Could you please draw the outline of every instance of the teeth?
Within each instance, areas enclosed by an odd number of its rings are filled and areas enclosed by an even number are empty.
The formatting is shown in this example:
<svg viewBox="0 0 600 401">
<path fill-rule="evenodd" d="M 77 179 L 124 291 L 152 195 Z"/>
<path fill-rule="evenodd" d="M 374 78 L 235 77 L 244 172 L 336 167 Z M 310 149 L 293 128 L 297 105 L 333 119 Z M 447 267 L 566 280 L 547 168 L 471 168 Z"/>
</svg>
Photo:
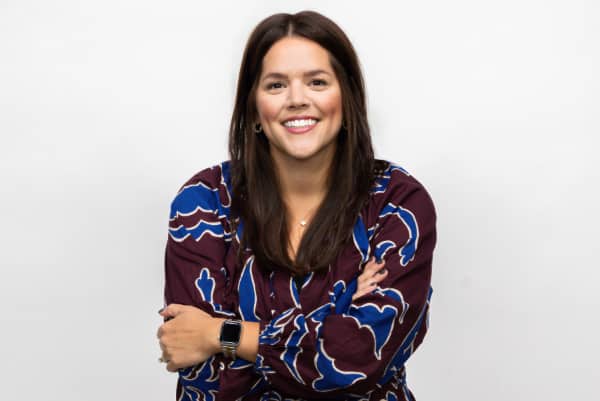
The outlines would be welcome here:
<svg viewBox="0 0 600 401">
<path fill-rule="evenodd" d="M 313 119 L 304 119 L 300 120 L 291 120 L 284 123 L 285 127 L 303 127 L 316 124 L 317 121 Z"/>
</svg>

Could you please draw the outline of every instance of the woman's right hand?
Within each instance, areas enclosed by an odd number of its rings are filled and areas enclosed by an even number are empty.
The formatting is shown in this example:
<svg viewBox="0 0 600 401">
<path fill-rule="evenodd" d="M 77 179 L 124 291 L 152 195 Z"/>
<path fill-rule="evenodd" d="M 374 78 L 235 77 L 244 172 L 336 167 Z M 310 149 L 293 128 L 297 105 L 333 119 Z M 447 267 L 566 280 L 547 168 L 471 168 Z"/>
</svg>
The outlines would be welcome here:
<svg viewBox="0 0 600 401">
<path fill-rule="evenodd" d="M 372 292 L 376 288 L 378 283 L 382 281 L 388 274 L 388 270 L 384 268 L 385 262 L 377 263 L 374 257 L 371 258 L 364 267 L 363 271 L 358 278 L 357 289 L 352 298 L 353 301 L 362 296 Z"/>
</svg>

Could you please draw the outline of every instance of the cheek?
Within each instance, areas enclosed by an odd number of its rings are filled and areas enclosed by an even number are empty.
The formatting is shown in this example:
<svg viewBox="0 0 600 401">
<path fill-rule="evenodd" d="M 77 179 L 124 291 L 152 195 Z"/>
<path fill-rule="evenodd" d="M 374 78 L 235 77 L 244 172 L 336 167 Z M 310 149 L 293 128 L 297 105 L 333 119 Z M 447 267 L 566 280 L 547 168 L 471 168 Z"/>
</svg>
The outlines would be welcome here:
<svg viewBox="0 0 600 401">
<path fill-rule="evenodd" d="M 323 97 L 320 102 L 322 112 L 330 115 L 331 118 L 338 119 L 338 117 L 341 121 L 342 111 L 342 104 L 341 95 L 338 90 L 338 93 L 333 93 Z"/>
<path fill-rule="evenodd" d="M 268 122 L 271 120 L 276 120 L 279 110 L 277 103 L 272 100 L 274 99 L 268 99 L 261 96 L 257 96 L 256 103 L 257 111 L 260 119 L 264 122 Z"/>
</svg>

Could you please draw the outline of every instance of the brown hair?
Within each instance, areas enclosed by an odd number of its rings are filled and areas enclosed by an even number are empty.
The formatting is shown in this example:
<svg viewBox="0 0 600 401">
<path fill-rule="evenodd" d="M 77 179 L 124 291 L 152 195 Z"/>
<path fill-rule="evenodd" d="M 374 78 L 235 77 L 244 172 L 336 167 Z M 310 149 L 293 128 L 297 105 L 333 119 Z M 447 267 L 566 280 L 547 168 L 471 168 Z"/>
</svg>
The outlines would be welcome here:
<svg viewBox="0 0 600 401">
<path fill-rule="evenodd" d="M 259 266 L 268 270 L 286 270 L 296 275 L 326 269 L 351 238 L 353 228 L 360 210 L 368 198 L 375 174 L 385 168 L 385 163 L 374 158 L 366 110 L 365 89 L 359 62 L 352 44 L 344 33 L 333 21 L 313 11 L 304 11 L 296 14 L 275 14 L 261 21 L 252 32 L 246 45 L 239 73 L 237 91 L 229 132 L 229 150 L 231 162 L 233 231 L 237 229 L 238 217 L 243 220 L 243 234 L 240 240 L 240 258 L 247 247 L 251 249 Z M 328 51 L 331 64 L 341 87 L 343 118 L 344 123 L 337 137 L 337 149 L 329 176 L 329 188 L 326 196 L 304 233 L 293 263 L 288 254 L 288 223 L 286 219 L 285 207 L 280 194 L 267 140 L 263 133 L 254 133 L 254 123 L 257 118 L 255 95 L 264 56 L 274 43 L 287 36 L 298 36 L 312 40 Z"/>
</svg>

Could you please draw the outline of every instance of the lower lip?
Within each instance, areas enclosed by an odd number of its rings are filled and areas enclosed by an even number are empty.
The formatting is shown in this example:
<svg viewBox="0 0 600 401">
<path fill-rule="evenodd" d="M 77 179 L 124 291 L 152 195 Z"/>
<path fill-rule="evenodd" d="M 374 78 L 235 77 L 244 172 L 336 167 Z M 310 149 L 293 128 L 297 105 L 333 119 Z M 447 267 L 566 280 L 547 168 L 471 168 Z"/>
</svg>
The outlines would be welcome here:
<svg viewBox="0 0 600 401">
<path fill-rule="evenodd" d="M 317 123 L 314 124 L 302 127 L 288 127 L 284 125 L 284 128 L 289 132 L 293 134 L 301 134 L 305 133 L 309 131 L 317 125 Z"/>
</svg>

